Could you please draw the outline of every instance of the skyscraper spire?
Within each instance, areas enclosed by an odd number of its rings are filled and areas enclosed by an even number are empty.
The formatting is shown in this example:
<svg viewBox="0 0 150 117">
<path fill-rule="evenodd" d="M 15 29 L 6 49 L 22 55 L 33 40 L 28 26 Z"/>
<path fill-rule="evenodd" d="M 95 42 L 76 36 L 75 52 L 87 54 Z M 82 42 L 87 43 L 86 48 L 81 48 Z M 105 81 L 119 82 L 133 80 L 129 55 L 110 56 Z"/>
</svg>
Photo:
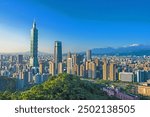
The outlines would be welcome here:
<svg viewBox="0 0 150 117">
<path fill-rule="evenodd" d="M 36 28 L 36 22 L 34 18 L 33 23 L 33 28 Z"/>
<path fill-rule="evenodd" d="M 33 26 L 31 30 L 31 34 L 30 49 L 30 66 L 34 67 L 38 67 L 38 29 L 36 27 L 36 23 L 34 20 L 33 25 Z"/>
</svg>

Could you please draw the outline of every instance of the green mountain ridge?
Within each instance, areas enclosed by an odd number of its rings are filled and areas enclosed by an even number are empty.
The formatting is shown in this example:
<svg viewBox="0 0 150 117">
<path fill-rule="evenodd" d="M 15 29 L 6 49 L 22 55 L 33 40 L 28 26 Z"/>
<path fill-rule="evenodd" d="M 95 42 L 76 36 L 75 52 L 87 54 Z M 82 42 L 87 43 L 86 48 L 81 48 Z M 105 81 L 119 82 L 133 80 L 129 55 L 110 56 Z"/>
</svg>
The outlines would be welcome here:
<svg viewBox="0 0 150 117">
<path fill-rule="evenodd" d="M 116 99 L 113 97 L 106 96 L 108 95 L 102 91 L 99 86 L 91 82 L 82 80 L 81 81 L 79 77 L 72 75 L 71 75 L 64 73 L 65 74 L 60 74 L 57 76 L 52 77 L 47 81 L 39 85 L 34 86 L 31 88 L 25 91 L 20 92 L 16 92 L 12 93 L 6 92 L 0 94 L 0 99 L 4 99 L 23 100 L 103 100 Z"/>
</svg>

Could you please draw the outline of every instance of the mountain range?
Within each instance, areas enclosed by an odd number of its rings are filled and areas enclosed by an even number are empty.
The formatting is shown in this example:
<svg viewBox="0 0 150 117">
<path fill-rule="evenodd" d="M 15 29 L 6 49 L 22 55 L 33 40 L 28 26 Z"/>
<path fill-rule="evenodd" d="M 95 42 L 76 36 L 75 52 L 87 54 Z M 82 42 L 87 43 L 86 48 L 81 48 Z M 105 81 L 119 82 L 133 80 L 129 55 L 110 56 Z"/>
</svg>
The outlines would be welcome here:
<svg viewBox="0 0 150 117">
<path fill-rule="evenodd" d="M 111 47 L 101 48 L 95 48 L 91 49 L 92 53 L 92 55 L 119 55 L 121 56 L 126 55 L 124 56 L 130 55 L 134 55 L 139 56 L 148 55 L 149 57 L 150 53 L 150 45 L 136 44 L 131 44 L 131 45 L 115 48 Z M 12 53 L 0 53 L 1 54 L 11 54 L 9 55 L 13 54 L 11 55 L 18 54 L 28 55 L 30 54 L 29 50 L 28 52 L 24 52 Z M 41 51 L 37 53 L 40 55 L 54 55 L 51 53 L 41 52 Z M 85 54 L 85 51 L 81 51 L 83 52 L 79 52 L 77 53 L 84 54 Z M 68 53 L 65 53 L 62 55 L 66 55 Z"/>
<path fill-rule="evenodd" d="M 135 55 L 139 56 L 144 55 L 150 55 L 150 45 L 135 44 L 131 44 L 131 45 L 115 48 L 110 47 L 104 48 L 97 48 L 91 49 L 93 55 Z"/>
</svg>

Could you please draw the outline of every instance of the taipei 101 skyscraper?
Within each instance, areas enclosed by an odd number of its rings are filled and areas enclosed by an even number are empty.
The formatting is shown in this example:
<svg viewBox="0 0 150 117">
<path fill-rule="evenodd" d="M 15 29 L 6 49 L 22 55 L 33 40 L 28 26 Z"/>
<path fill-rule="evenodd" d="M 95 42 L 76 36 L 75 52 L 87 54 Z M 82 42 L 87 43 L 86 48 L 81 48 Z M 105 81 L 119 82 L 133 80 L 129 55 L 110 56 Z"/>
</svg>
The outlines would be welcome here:
<svg viewBox="0 0 150 117">
<path fill-rule="evenodd" d="M 33 67 L 38 67 L 38 29 L 36 27 L 36 23 L 34 20 L 33 25 L 31 30 L 31 34 L 30 49 L 30 66 Z"/>
</svg>

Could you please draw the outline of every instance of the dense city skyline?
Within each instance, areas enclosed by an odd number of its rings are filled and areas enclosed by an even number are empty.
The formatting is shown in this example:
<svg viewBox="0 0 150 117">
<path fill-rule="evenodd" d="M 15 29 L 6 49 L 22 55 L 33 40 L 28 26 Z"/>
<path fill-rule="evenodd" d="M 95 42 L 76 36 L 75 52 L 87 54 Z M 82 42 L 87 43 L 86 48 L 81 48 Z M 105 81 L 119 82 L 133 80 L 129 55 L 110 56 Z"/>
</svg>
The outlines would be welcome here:
<svg viewBox="0 0 150 117">
<path fill-rule="evenodd" d="M 39 32 L 39 51 L 53 53 L 53 45 L 54 41 L 59 40 L 63 42 L 63 52 L 67 52 L 69 51 L 76 52 L 93 48 L 108 47 L 118 47 L 133 44 L 149 44 L 150 42 L 149 37 L 150 39 L 150 18 L 149 13 L 150 9 L 148 5 L 149 5 L 149 1 L 133 0 L 132 1 L 126 0 L 125 2 L 116 0 L 116 1 L 109 0 L 105 1 L 90 0 L 82 1 L 63 1 L 55 0 L 57 1 L 49 0 L 45 0 L 44 2 L 39 0 L 32 0 L 28 1 L 24 0 L 21 1 L 17 0 L 12 1 L 8 0 L 0 0 L 0 52 L 24 52 L 29 51 L 30 45 L 30 33 L 31 25 L 34 19 L 36 20 L 38 26 Z"/>
</svg>

